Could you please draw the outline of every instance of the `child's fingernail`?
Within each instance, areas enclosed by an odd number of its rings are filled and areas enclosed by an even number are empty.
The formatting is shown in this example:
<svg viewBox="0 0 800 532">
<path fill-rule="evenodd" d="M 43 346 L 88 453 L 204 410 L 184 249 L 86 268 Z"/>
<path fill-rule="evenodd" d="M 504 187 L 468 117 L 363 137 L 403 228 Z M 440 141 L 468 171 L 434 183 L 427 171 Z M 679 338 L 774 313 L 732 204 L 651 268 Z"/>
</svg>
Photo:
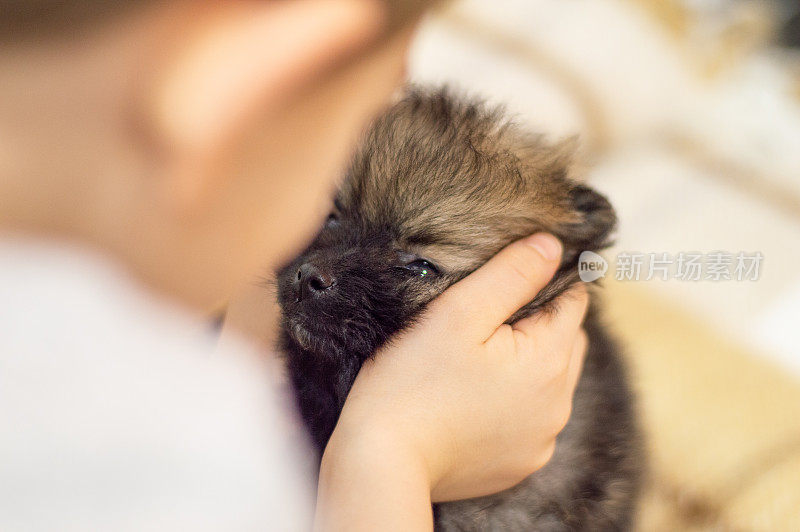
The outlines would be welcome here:
<svg viewBox="0 0 800 532">
<path fill-rule="evenodd" d="M 525 241 L 525 243 L 536 249 L 545 259 L 552 261 L 559 259 L 562 251 L 562 246 L 559 240 L 549 233 L 538 233 L 528 237 Z"/>
</svg>

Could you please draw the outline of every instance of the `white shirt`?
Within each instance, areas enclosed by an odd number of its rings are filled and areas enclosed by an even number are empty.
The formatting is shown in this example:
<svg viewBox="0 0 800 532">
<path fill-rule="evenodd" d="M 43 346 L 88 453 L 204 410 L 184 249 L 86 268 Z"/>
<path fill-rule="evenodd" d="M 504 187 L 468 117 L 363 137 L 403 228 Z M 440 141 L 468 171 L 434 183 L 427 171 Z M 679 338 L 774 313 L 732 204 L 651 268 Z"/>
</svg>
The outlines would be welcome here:
<svg viewBox="0 0 800 532">
<path fill-rule="evenodd" d="M 289 395 L 280 389 L 269 361 L 243 345 L 235 352 L 218 352 L 208 325 L 147 294 L 110 261 L 66 246 L 0 239 L 0 530 L 132 530 L 309 530 L 312 510 L 308 453 L 294 417 Z"/>
</svg>

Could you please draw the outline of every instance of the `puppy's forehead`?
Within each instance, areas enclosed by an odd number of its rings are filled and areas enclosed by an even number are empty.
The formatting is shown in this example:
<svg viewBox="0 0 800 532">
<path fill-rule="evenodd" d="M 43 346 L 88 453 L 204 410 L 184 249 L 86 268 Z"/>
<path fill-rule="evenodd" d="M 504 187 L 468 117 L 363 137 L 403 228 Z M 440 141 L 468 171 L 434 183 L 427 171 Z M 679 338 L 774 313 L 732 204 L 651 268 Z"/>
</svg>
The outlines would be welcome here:
<svg viewBox="0 0 800 532">
<path fill-rule="evenodd" d="M 456 100 L 444 93 L 425 94 L 412 92 L 373 124 L 355 156 L 340 196 L 340 201 L 347 210 L 357 214 L 363 226 L 390 230 L 401 244 L 426 251 L 426 256 L 459 269 L 473 269 L 510 241 L 558 222 L 570 215 L 564 207 L 567 190 L 564 172 L 554 172 L 539 155 L 545 148 L 538 137 L 524 137 L 496 112 L 475 104 Z"/>
</svg>

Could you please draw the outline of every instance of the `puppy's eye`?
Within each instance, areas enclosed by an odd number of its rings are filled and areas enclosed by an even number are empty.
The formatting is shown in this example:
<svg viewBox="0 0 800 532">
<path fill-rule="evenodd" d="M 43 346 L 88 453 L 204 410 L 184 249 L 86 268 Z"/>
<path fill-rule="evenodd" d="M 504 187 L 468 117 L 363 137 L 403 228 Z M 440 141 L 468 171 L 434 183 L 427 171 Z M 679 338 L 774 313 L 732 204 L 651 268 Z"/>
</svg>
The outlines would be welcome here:
<svg viewBox="0 0 800 532">
<path fill-rule="evenodd" d="M 435 275 L 439 273 L 436 267 L 428 261 L 423 259 L 418 259 L 408 263 L 404 267 L 405 269 L 418 275 L 422 277 L 433 275 Z"/>
</svg>

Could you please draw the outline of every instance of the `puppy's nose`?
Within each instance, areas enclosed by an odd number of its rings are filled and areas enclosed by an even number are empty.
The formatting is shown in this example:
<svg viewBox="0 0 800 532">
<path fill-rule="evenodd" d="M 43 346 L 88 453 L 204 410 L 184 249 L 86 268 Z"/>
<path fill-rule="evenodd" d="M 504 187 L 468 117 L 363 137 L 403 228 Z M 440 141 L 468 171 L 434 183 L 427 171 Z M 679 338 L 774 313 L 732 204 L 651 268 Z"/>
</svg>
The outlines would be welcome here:
<svg viewBox="0 0 800 532">
<path fill-rule="evenodd" d="M 327 290 L 331 289 L 336 283 L 336 279 L 329 273 L 323 271 L 313 264 L 305 263 L 297 270 L 296 279 L 298 286 L 298 301 L 307 297 L 319 295 Z"/>
</svg>

